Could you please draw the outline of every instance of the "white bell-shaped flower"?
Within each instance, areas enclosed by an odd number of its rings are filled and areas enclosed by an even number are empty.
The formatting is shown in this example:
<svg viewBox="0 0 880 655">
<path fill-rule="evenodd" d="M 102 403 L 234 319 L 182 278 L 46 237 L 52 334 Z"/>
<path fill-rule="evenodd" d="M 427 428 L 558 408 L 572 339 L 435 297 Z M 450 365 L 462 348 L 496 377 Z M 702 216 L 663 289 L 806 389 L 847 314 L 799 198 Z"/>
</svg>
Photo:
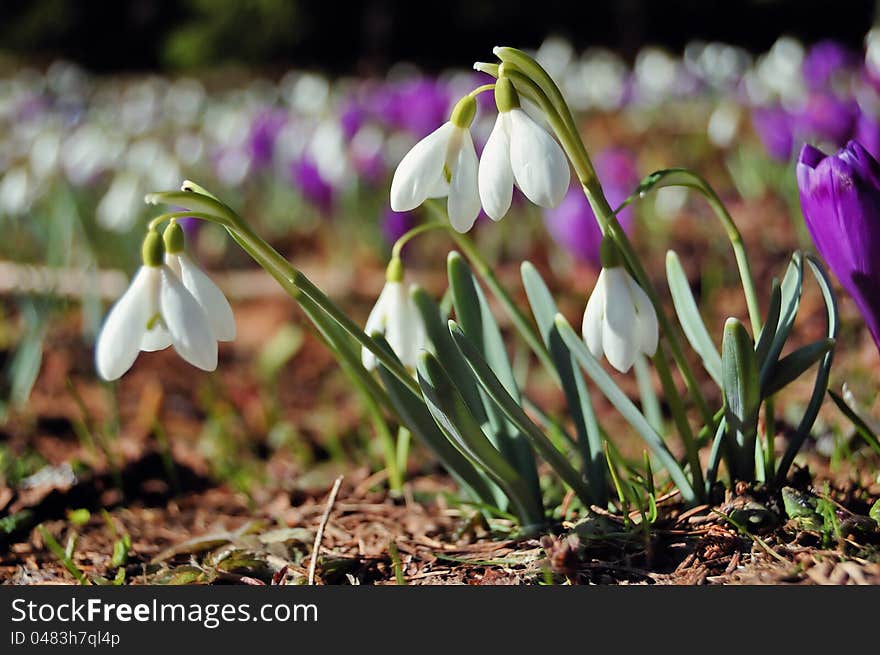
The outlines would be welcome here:
<svg viewBox="0 0 880 655">
<path fill-rule="evenodd" d="M 510 209 L 514 183 L 532 203 L 547 208 L 557 207 L 569 189 L 570 173 L 568 161 L 560 145 L 520 107 L 518 96 L 509 78 L 500 77 L 495 85 L 495 95 L 499 113 L 480 160 L 478 177 L 479 195 L 485 212 L 494 220 L 500 220 Z"/>
<path fill-rule="evenodd" d="M 186 253 L 184 247 L 184 233 L 182 227 L 173 221 L 164 232 L 165 254 L 165 263 L 177 276 L 202 308 L 208 319 L 217 341 L 233 341 L 236 334 L 236 326 L 232 309 L 224 294 L 219 288 Z"/>
<path fill-rule="evenodd" d="M 625 373 L 632 367 L 639 355 L 651 357 L 656 353 L 659 333 L 656 313 L 648 296 L 621 264 L 617 254 L 610 255 L 614 248 L 607 236 L 602 243 L 602 254 L 603 266 L 594 289 L 588 301 L 583 319 L 582 332 L 586 344 L 592 355 L 598 359 L 604 355 L 610 364 L 619 371 Z"/>
<path fill-rule="evenodd" d="M 418 310 L 410 294 L 410 289 L 403 283 L 403 269 L 399 259 L 394 257 L 389 264 L 386 277 L 386 282 L 367 320 L 364 331 L 371 336 L 377 333 L 381 333 L 403 365 L 415 369 L 418 353 L 425 347 L 427 339 L 425 327 Z M 376 367 L 376 357 L 370 350 L 362 347 L 362 362 L 365 368 L 371 370 Z"/>
<path fill-rule="evenodd" d="M 143 250 L 144 264 L 136 273 L 128 289 L 111 309 L 102 327 L 96 343 L 96 366 L 101 377 L 107 380 L 114 380 L 120 377 L 132 366 L 140 351 L 160 350 L 170 345 L 188 362 L 201 369 L 211 371 L 217 367 L 217 342 L 207 316 L 202 308 L 171 268 L 162 263 L 163 250 L 161 236 L 152 229 L 146 237 Z"/>
<path fill-rule="evenodd" d="M 480 200 L 477 182 L 478 160 L 469 128 L 476 113 L 476 103 L 473 97 L 468 95 L 461 99 L 453 111 L 450 120 L 420 141 L 404 156 L 394 173 L 390 195 L 391 206 L 394 211 L 400 212 L 411 211 L 428 199 L 448 196 L 448 212 L 451 224 L 458 232 L 467 232 L 473 225 L 480 211 Z"/>
</svg>

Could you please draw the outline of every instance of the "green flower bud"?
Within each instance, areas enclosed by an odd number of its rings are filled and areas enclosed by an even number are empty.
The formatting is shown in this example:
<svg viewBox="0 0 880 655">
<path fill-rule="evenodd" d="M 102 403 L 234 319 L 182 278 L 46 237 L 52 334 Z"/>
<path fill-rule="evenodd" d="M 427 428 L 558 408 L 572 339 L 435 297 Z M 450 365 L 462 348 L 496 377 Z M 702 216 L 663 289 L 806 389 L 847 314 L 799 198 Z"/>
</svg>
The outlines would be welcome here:
<svg viewBox="0 0 880 655">
<path fill-rule="evenodd" d="M 470 127 L 475 117 L 476 111 L 476 101 L 474 97 L 467 95 L 460 99 L 454 108 L 451 114 L 450 121 L 457 127 L 466 129 Z"/>
<path fill-rule="evenodd" d="M 505 77 L 501 77 L 497 80 L 494 92 L 495 96 L 496 106 L 500 112 L 506 112 L 520 107 L 520 103 L 518 94 L 509 78 Z"/>
<path fill-rule="evenodd" d="M 163 264 L 164 254 L 164 248 L 162 238 L 156 229 L 150 229 L 145 237 L 142 247 L 142 261 L 145 266 L 158 267 Z"/>
<path fill-rule="evenodd" d="M 175 254 L 183 252 L 185 248 L 185 237 L 183 229 L 177 222 L 172 220 L 163 233 L 163 239 L 166 252 L 170 254 Z"/>
<path fill-rule="evenodd" d="M 389 282 L 402 282 L 404 275 L 404 270 L 402 262 L 399 257 L 392 257 L 386 269 L 386 280 Z"/>
</svg>

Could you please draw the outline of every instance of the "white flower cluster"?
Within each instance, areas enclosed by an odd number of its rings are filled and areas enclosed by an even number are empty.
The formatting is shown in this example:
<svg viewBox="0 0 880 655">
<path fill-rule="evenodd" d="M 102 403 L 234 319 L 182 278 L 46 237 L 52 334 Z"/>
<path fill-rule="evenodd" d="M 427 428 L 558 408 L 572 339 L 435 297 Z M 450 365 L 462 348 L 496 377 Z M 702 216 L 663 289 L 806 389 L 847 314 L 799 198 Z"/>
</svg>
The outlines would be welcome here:
<svg viewBox="0 0 880 655">
<path fill-rule="evenodd" d="M 143 249 L 143 264 L 133 278 L 129 287 L 112 308 L 103 325 L 96 344 L 96 366 L 101 377 L 107 380 L 116 380 L 130 369 L 140 352 L 158 351 L 172 345 L 184 360 L 201 369 L 211 371 L 217 367 L 218 341 L 230 341 L 235 338 L 236 326 L 230 305 L 220 289 L 184 252 L 182 227 L 173 222 L 166 230 L 164 242 L 155 229 L 148 232 Z"/>
<path fill-rule="evenodd" d="M 391 189 L 391 206 L 394 211 L 411 211 L 430 198 L 448 197 L 448 212 L 451 224 L 460 233 L 471 229 L 482 207 L 493 220 L 500 220 L 510 208 L 515 184 L 529 200 L 542 207 L 555 207 L 561 202 L 569 186 L 570 176 L 568 162 L 562 148 L 543 128 L 522 109 L 512 83 L 502 76 L 495 85 L 495 95 L 499 113 L 479 163 L 469 129 L 476 112 L 476 102 L 472 94 L 462 98 L 453 111 L 450 120 L 416 144 L 401 161 L 394 173 Z"/>
</svg>

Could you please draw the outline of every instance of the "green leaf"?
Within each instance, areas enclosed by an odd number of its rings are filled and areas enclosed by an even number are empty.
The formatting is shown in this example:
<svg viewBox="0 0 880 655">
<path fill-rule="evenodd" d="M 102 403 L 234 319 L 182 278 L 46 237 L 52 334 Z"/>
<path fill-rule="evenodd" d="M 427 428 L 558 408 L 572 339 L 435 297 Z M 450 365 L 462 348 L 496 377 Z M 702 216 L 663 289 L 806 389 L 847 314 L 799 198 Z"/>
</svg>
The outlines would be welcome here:
<svg viewBox="0 0 880 655">
<path fill-rule="evenodd" d="M 776 473 L 777 483 L 783 481 L 794 459 L 812 428 L 821 407 L 827 389 L 834 352 L 833 348 L 827 351 L 818 366 L 810 400 L 797 428 L 790 436 L 785 451 L 779 461 Z M 826 308 L 827 329 L 826 338 L 836 340 L 839 328 L 839 319 L 836 299 L 831 282 L 825 269 L 815 256 L 808 254 L 806 258 L 811 272 L 820 288 Z"/>
<path fill-rule="evenodd" d="M 776 329 L 764 360 L 761 365 L 760 377 L 763 382 L 770 374 L 784 347 L 793 326 L 799 307 L 803 281 L 803 255 L 798 251 L 793 254 L 785 275 L 781 284 L 781 309 Z"/>
<path fill-rule="evenodd" d="M 716 347 L 712 341 L 704 322 L 700 314 L 689 284 L 678 257 L 674 250 L 668 250 L 666 258 L 666 270 L 669 289 L 678 318 L 688 342 L 701 358 L 705 369 L 715 382 L 721 387 L 721 358 Z"/>
<path fill-rule="evenodd" d="M 517 402 L 511 397 L 476 347 L 454 321 L 449 321 L 449 329 L 453 339 L 485 391 L 497 404 L 512 423 L 528 438 L 535 449 L 585 504 L 589 505 L 593 501 L 590 491 L 578 473 L 552 443 L 528 417 Z"/>
<path fill-rule="evenodd" d="M 450 336 L 447 324 L 448 313 L 443 311 L 430 295 L 421 288 L 416 286 L 411 290 L 411 296 L 425 326 L 429 344 L 429 350 L 435 354 L 456 382 L 463 396 L 475 417 L 484 428 L 489 431 L 488 420 L 479 391 L 480 387 Z"/>
<path fill-rule="evenodd" d="M 557 315 L 555 322 L 561 336 L 580 365 L 606 397 L 644 440 L 662 466 L 664 466 L 686 502 L 690 504 L 696 501 L 697 497 L 693 487 L 675 456 L 671 453 L 660 435 L 653 429 L 644 416 L 591 354 L 581 339 L 574 331 L 562 315 Z"/>
<path fill-rule="evenodd" d="M 409 429 L 434 455 L 465 491 L 481 503 L 493 505 L 505 499 L 495 484 L 487 480 L 445 435 L 438 427 L 422 398 L 418 397 L 384 366 L 379 362 L 378 372 L 396 412 Z M 389 353 L 394 353 L 385 340 L 381 337 L 377 340 Z"/>
<path fill-rule="evenodd" d="M 449 282 L 456 314 L 463 330 L 478 349 L 506 390 L 517 404 L 521 404 L 521 397 L 502 336 L 483 292 L 466 261 L 458 252 L 449 252 L 447 264 Z M 516 468 L 528 483 L 539 493 L 539 484 L 534 454 L 528 442 L 504 416 L 495 403 L 484 397 L 483 404 L 490 424 L 494 442 L 498 449 Z"/>
<path fill-rule="evenodd" d="M 736 479 L 749 480 L 754 479 L 754 464 L 758 417 L 762 398 L 757 361 L 752 341 L 746 329 L 740 321 L 730 317 L 725 324 L 722 348 L 722 366 L 723 392 L 725 404 L 725 417 L 730 437 L 729 445 L 733 455 L 731 464 L 734 469 L 732 473 Z"/>
<path fill-rule="evenodd" d="M 755 348 L 758 362 L 763 370 L 771 344 L 775 337 L 781 312 L 782 302 L 782 295 L 780 281 L 775 277 L 772 282 L 770 301 L 766 318 Z"/>
<path fill-rule="evenodd" d="M 835 346 L 835 339 L 828 338 L 807 345 L 800 348 L 778 361 L 762 390 L 762 397 L 772 396 L 800 376 L 817 362 Z"/>
<path fill-rule="evenodd" d="M 828 388 L 828 393 L 841 412 L 848 418 L 853 425 L 856 431 L 869 446 L 880 456 L 880 440 L 872 429 L 864 419 L 840 396 L 832 390 Z"/>
<path fill-rule="evenodd" d="M 428 408 L 436 423 L 447 437 L 451 441 L 504 490 L 525 527 L 530 528 L 543 524 L 544 514 L 540 492 L 536 495 L 532 487 L 501 454 L 485 435 L 468 407 L 456 385 L 435 356 L 426 352 L 420 356 L 418 364 L 418 381 Z"/>
<path fill-rule="evenodd" d="M 584 462 L 584 469 L 597 505 L 607 505 L 607 471 L 602 444 L 602 437 L 586 382 L 574 358 L 563 341 L 555 324 L 555 316 L 559 313 L 556 304 L 542 277 L 531 263 L 527 261 L 521 265 L 522 281 L 537 325 L 550 354 L 566 399 L 569 414 L 574 424 L 578 442 Z"/>
</svg>

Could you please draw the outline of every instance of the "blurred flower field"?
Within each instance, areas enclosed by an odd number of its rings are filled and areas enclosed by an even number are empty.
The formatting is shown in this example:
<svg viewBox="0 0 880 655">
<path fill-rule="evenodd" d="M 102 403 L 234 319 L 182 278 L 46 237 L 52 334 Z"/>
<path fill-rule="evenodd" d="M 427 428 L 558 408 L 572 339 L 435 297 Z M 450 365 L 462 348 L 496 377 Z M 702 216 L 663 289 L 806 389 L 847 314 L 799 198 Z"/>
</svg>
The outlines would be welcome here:
<svg viewBox="0 0 880 655">
<path fill-rule="evenodd" d="M 413 145 L 445 122 L 459 98 L 490 77 L 468 69 L 428 76 L 409 63 L 396 66 L 382 79 L 338 78 L 300 70 L 273 77 L 217 71 L 191 77 L 97 76 L 60 60 L 43 69 L 0 63 L 0 341 L 4 421 L 0 449 L 0 576 L 13 584 L 57 581 L 303 583 L 326 496 L 336 476 L 345 476 L 318 575 L 324 583 L 771 582 L 880 581 L 876 534 L 861 523 L 880 494 L 878 459 L 835 405 L 825 402 L 793 474 L 831 516 L 820 530 L 759 490 L 730 490 L 718 506 L 725 517 L 749 515 L 756 505 L 773 518 L 763 541 L 704 508 L 672 508 L 655 539 L 630 525 L 639 512 L 600 510 L 592 522 L 577 522 L 571 494 L 542 469 L 541 485 L 558 526 L 542 539 L 519 539 L 509 515 L 486 521 L 484 509 L 464 500 L 423 444 L 414 442 L 396 453 L 406 481 L 402 494 L 388 494 L 387 460 L 366 400 L 354 390 L 303 315 L 213 224 L 181 218 L 192 253 L 232 301 L 238 335 L 220 346 L 218 371 L 204 374 L 168 352 L 142 353 L 126 378 L 107 384 L 96 377 L 93 348 L 107 305 L 121 295 L 138 262 L 143 228 L 152 216 L 143 196 L 194 180 L 215 192 L 362 325 L 380 289 L 394 241 L 429 218 L 424 211 L 392 212 L 388 194 L 394 169 Z M 756 284 L 762 292 L 784 274 L 792 250 L 815 250 L 803 221 L 795 172 L 797 155 L 806 142 L 833 153 L 853 138 L 880 157 L 880 33 L 870 32 L 860 52 L 829 40 L 807 45 L 785 36 L 759 57 L 729 44 L 693 42 L 680 55 L 645 47 L 631 63 L 604 49 L 575 52 L 564 39 L 549 38 L 533 53 L 569 102 L 611 206 L 624 204 L 649 172 L 679 166 L 701 171 L 726 203 L 748 245 Z M 547 280 L 561 313 L 577 326 L 599 273 L 602 232 L 575 178 L 557 208 L 536 208 L 515 190 L 511 215 L 497 224 L 481 213 L 472 234 L 476 247 L 519 301 L 525 301 L 518 262 L 529 259 Z M 666 289 L 666 250 L 675 248 L 709 331 L 719 342 L 726 317 L 747 315 L 734 262 L 705 201 L 692 190 L 671 186 L 634 201 L 616 215 L 658 288 Z M 830 386 L 865 417 L 876 410 L 877 350 L 854 301 L 837 285 L 842 323 Z M 495 311 L 509 348 L 514 376 L 549 426 L 565 413 L 565 396 L 515 339 L 510 321 Z M 446 235 L 434 233 L 408 243 L 401 253 L 409 275 L 439 301 L 445 292 Z M 825 308 L 818 291 L 804 293 L 791 347 L 823 337 Z M 595 405 L 625 462 L 641 462 L 643 446 L 603 398 Z M 812 387 L 800 379 L 778 395 L 778 433 L 792 432 Z M 480 154 L 496 120 L 491 94 L 482 94 L 471 132 Z M 613 373 L 628 397 L 641 397 L 636 379 Z M 670 406 L 663 402 L 660 421 L 671 422 Z"/>
</svg>

